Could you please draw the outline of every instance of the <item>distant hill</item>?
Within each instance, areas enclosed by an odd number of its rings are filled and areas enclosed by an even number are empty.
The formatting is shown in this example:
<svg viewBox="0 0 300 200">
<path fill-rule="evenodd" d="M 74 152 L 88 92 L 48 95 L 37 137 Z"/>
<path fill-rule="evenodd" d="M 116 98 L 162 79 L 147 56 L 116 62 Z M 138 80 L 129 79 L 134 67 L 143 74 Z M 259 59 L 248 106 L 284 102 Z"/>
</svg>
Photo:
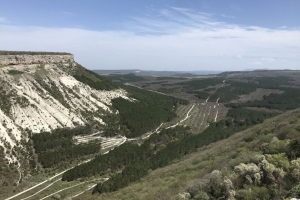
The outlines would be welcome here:
<svg viewBox="0 0 300 200">
<path fill-rule="evenodd" d="M 132 73 L 137 75 L 141 75 L 164 76 L 170 76 L 177 75 L 177 76 L 181 74 L 198 75 L 217 74 L 221 73 L 223 71 L 212 71 L 208 70 L 190 71 L 161 71 L 145 70 L 133 69 L 130 69 L 126 70 L 92 70 L 95 72 L 102 75 L 117 74 L 128 74 Z"/>
</svg>

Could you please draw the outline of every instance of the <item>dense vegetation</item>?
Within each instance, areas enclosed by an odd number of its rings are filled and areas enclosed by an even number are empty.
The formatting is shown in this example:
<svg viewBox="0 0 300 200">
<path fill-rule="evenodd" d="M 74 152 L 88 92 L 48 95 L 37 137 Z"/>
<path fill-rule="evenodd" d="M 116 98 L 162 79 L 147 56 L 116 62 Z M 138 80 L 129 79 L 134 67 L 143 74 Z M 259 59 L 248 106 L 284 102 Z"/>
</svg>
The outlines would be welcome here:
<svg viewBox="0 0 300 200">
<path fill-rule="evenodd" d="M 116 89 L 119 87 L 114 83 L 102 76 L 92 71 L 86 69 L 81 66 L 82 65 L 77 64 L 76 69 L 73 75 L 75 79 L 76 79 L 81 82 L 88 85 L 92 88 L 96 89 L 97 90 L 111 90 Z"/>
<path fill-rule="evenodd" d="M 23 72 L 18 70 L 9 70 L 8 73 L 12 75 L 16 75 L 23 74 Z"/>
<path fill-rule="evenodd" d="M 10 111 L 12 104 L 10 100 L 12 96 L 11 92 L 7 90 L 4 84 L 4 82 L 1 82 L 0 89 L 0 107 L 3 112 L 8 115 L 10 114 Z"/>
<path fill-rule="evenodd" d="M 164 87 L 160 88 L 156 91 L 167 94 L 171 94 L 175 93 L 175 92 L 177 88 L 162 88 Z"/>
<path fill-rule="evenodd" d="M 249 126 L 257 124 L 262 123 L 265 119 L 273 117 L 277 115 L 276 113 L 260 111 L 243 108 L 238 108 L 236 109 L 229 109 L 227 115 L 227 116 L 232 118 L 234 121 L 234 123 L 238 123 L 240 127 L 241 126 L 245 126 L 243 125 Z"/>
<path fill-rule="evenodd" d="M 206 134 L 192 135 L 187 133 L 183 134 L 189 136 L 181 139 L 182 140 L 177 140 L 170 143 L 164 148 L 156 153 L 151 155 L 148 159 L 145 159 L 140 162 L 134 162 L 127 166 L 123 170 L 121 174 L 117 174 L 112 176 L 112 178 L 102 184 L 99 184 L 95 187 L 93 192 L 103 193 L 104 192 L 112 192 L 126 186 L 130 183 L 135 181 L 139 179 L 147 174 L 149 169 L 156 169 L 160 167 L 163 167 L 171 163 L 174 159 L 178 159 L 185 155 L 194 151 L 199 147 L 206 145 L 219 139 L 227 137 L 234 132 L 233 129 L 225 134 L 219 134 L 219 131 L 216 135 L 215 127 L 213 131 L 206 131 Z"/>
<path fill-rule="evenodd" d="M 99 193 L 116 191 L 118 189 L 126 186 L 130 183 L 135 181 L 139 179 L 147 174 L 147 170 L 151 169 L 154 170 L 168 165 L 174 161 L 175 159 L 179 159 L 185 155 L 195 151 L 199 148 L 217 141 L 227 138 L 233 134 L 239 131 L 244 130 L 249 127 L 255 124 L 257 121 L 248 124 L 246 123 L 234 123 L 233 120 L 228 119 L 213 123 L 202 133 L 196 135 L 188 134 L 186 129 L 182 129 L 182 133 L 180 134 L 184 136 L 177 140 L 173 140 L 166 144 L 165 148 L 160 149 L 154 154 L 150 154 L 150 152 L 146 155 L 150 155 L 148 159 L 145 159 L 147 156 L 142 157 L 145 158 L 136 162 L 131 163 L 125 167 L 121 174 L 117 174 L 112 176 L 112 178 L 102 184 L 99 184 L 95 187 L 94 192 L 99 192 Z M 254 116 L 246 117 L 249 115 L 246 115 L 241 112 L 236 112 L 232 111 L 232 116 L 236 116 L 239 120 L 243 117 L 245 121 L 252 121 L 250 120 L 259 116 L 261 118 L 259 122 L 263 121 L 266 118 L 274 116 L 270 115 L 257 111 L 249 110 L 247 114 L 251 114 Z M 147 141 L 140 147 L 143 148 L 145 144 L 150 143 Z M 170 132 L 177 130 L 175 129 L 167 130 Z M 152 137 L 148 140 L 151 141 Z"/>
<path fill-rule="evenodd" d="M 89 162 L 76 167 L 66 172 L 63 176 L 63 180 L 71 181 L 78 178 L 83 177 L 88 177 L 101 174 L 100 175 L 104 174 L 108 172 L 114 173 L 121 169 L 134 163 L 139 162 L 141 163 L 149 159 L 152 154 L 162 148 L 171 141 L 175 141 L 182 138 L 186 137 L 189 133 L 187 128 L 181 127 L 177 127 L 174 129 L 168 129 L 152 135 L 140 146 L 130 143 L 126 143 L 118 147 L 117 147 L 108 154 L 101 155 L 97 156 L 93 160 Z"/>
<path fill-rule="evenodd" d="M 238 104 L 234 103 L 227 104 L 227 106 L 229 106 L 233 108 L 242 107 L 253 107 L 264 108 L 281 110 L 285 111 L 286 110 L 294 109 L 300 107 L 300 89 L 298 88 L 284 88 L 282 87 L 278 89 L 285 91 L 284 92 L 283 94 L 272 94 L 268 96 L 264 96 L 262 100 L 256 100 L 251 102 L 241 103 Z"/>
<path fill-rule="evenodd" d="M 207 78 L 203 79 L 197 79 L 189 81 L 177 83 L 177 85 L 183 85 L 183 89 L 186 91 L 190 92 L 198 89 L 202 89 L 206 88 L 210 86 L 214 86 L 218 84 L 222 84 L 224 79 L 218 78 Z"/>
<path fill-rule="evenodd" d="M 234 81 L 226 81 L 226 84 L 230 84 L 229 86 L 221 87 L 216 90 L 214 94 L 211 95 L 209 101 L 215 102 L 218 98 L 220 103 L 228 102 L 235 99 L 240 95 L 248 94 L 255 91 L 259 87 L 255 84 L 251 83 L 246 83 Z"/>
<path fill-rule="evenodd" d="M 159 76 L 161 77 L 156 77 L 156 80 L 185 80 L 188 78 L 181 77 L 167 76 Z"/>
<path fill-rule="evenodd" d="M 282 76 L 277 76 L 275 77 L 265 77 L 255 78 L 254 81 L 255 82 L 259 84 L 261 86 L 265 88 L 275 88 L 285 86 L 290 86 L 294 84 L 291 82 L 295 81 L 290 77 Z"/>
<path fill-rule="evenodd" d="M 194 96 L 195 96 L 200 99 L 209 99 L 207 98 L 211 95 L 207 92 L 201 91 L 195 91 L 191 92 L 188 92 L 194 94 Z"/>
<path fill-rule="evenodd" d="M 121 124 L 125 125 L 129 131 L 126 135 L 126 137 L 136 137 L 141 135 L 158 127 L 162 122 L 169 121 L 177 115 L 174 112 L 177 104 L 188 104 L 188 100 L 178 99 L 173 97 L 162 95 L 157 93 L 139 89 L 134 87 L 124 87 L 132 98 L 136 99 L 138 101 L 131 102 L 122 98 L 117 98 L 112 100 L 113 107 L 119 111 L 121 119 L 120 118 Z"/>
<path fill-rule="evenodd" d="M 38 160 L 44 168 L 52 167 L 64 161 L 71 161 L 87 155 L 94 154 L 99 152 L 101 146 L 99 141 L 95 141 L 85 144 L 81 144 L 75 145 L 73 140 L 73 136 L 86 134 L 91 132 L 91 128 L 87 126 L 85 127 L 81 127 L 73 129 L 56 129 L 51 133 L 47 132 L 43 132 L 39 134 L 35 134 L 31 137 L 35 151 L 38 155 Z"/>
</svg>

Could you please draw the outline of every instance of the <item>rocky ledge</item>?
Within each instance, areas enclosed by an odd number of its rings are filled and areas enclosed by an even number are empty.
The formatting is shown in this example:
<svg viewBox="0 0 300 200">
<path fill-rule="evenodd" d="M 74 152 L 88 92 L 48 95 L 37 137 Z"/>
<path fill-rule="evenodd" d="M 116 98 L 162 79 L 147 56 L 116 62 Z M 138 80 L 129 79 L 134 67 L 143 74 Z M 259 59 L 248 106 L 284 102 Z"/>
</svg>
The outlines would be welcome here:
<svg viewBox="0 0 300 200">
<path fill-rule="evenodd" d="M 48 54 L 50 55 L 44 54 L 41 55 L 37 54 L 33 55 L 27 54 L 17 54 L 13 55 L 0 55 L 0 65 L 11 65 L 24 64 L 29 65 L 29 64 L 48 63 L 59 63 L 74 62 L 74 55 L 70 54 L 56 54 L 58 55 L 52 54 Z"/>
</svg>

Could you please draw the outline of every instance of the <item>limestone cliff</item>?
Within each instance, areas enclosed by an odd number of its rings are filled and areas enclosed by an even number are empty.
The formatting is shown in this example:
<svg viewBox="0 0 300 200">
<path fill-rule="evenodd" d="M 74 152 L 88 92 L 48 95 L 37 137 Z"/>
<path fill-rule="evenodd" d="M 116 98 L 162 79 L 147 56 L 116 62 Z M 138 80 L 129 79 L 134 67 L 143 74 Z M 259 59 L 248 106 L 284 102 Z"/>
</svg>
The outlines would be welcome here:
<svg viewBox="0 0 300 200">
<path fill-rule="evenodd" d="M 102 77 L 84 68 L 75 62 L 72 54 L 46 54 L 38 55 L 36 52 L 34 55 L 13 53 L 15 55 L 5 55 L 0 53 L 0 145 L 4 150 L 7 163 L 18 162 L 18 155 L 15 154 L 13 149 L 23 149 L 22 145 L 28 141 L 29 134 L 34 134 L 59 128 L 74 127 L 78 125 L 95 124 L 99 127 L 103 126 L 103 118 L 107 112 L 111 112 L 112 104 L 112 99 L 121 97 L 128 100 L 132 100 L 128 96 L 126 91 L 119 88 L 117 86 L 109 87 L 109 84 L 113 84 Z M 87 84 L 79 81 L 77 77 L 84 77 L 83 79 Z M 99 89 L 101 84 L 106 86 L 105 90 Z"/>
<path fill-rule="evenodd" d="M 26 65 L 31 64 L 48 63 L 46 64 L 53 63 L 61 63 L 74 62 L 74 56 L 72 55 L 0 55 L 0 65 L 11 65 L 22 64 Z"/>
</svg>

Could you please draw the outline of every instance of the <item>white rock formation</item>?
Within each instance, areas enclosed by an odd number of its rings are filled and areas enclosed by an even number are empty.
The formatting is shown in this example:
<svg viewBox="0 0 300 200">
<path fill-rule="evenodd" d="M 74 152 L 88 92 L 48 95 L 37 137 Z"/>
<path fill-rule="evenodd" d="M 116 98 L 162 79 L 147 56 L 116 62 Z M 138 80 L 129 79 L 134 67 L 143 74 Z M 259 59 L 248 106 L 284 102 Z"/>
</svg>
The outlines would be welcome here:
<svg viewBox="0 0 300 200">
<path fill-rule="evenodd" d="M 16 62 L 12 62 L 13 59 L 2 59 L 2 66 L 0 66 L 0 86 L 4 87 L 3 91 L 13 94 L 10 98 L 10 108 L 9 113 L 0 107 L 0 146 L 3 146 L 6 151 L 19 144 L 22 139 L 27 139 L 27 136 L 23 130 L 30 130 L 34 133 L 38 133 L 42 131 L 50 131 L 57 128 L 68 127 L 73 127 L 78 124 L 83 126 L 88 120 L 81 114 L 88 111 L 92 116 L 95 112 L 94 120 L 103 124 L 101 117 L 105 110 L 110 111 L 111 101 L 112 99 L 120 97 L 131 101 L 132 99 L 128 98 L 126 91 L 119 89 L 111 91 L 102 91 L 96 90 L 78 81 L 65 70 L 54 63 L 43 64 L 43 67 L 39 64 L 25 64 L 35 62 L 34 58 L 24 58 L 22 62 Z M 45 87 L 52 88 L 59 92 L 60 99 L 56 99 Z M 69 66 L 70 59 L 72 61 L 73 57 L 69 57 L 64 64 L 65 67 L 73 67 L 74 63 Z M 41 77 L 43 77 L 41 81 L 46 85 L 42 85 L 36 79 L 37 74 Z M 7 159 L 11 162 L 15 160 L 12 155 L 7 155 Z M 18 74 L 10 73 L 12 69 L 22 72 Z M 52 55 L 50 61 L 61 58 Z M 3 65 L 3 63 L 13 64 L 17 65 Z"/>
</svg>

